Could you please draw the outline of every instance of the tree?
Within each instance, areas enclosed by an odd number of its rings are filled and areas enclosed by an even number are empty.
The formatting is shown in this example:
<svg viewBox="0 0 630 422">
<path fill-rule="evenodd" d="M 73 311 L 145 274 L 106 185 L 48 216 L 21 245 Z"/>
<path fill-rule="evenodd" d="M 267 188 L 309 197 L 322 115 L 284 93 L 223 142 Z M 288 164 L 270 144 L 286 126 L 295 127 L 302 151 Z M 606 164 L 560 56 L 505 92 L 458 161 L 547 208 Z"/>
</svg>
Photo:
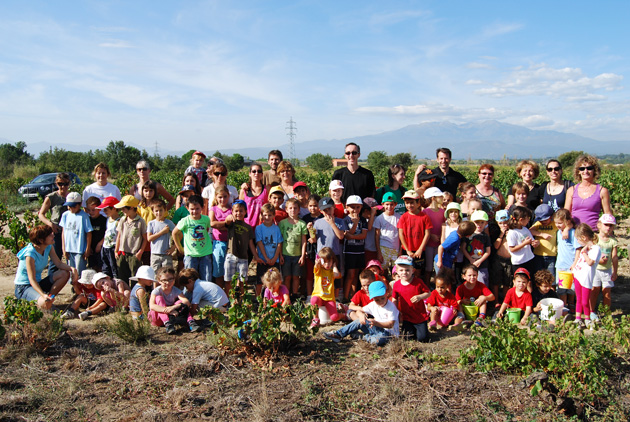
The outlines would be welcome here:
<svg viewBox="0 0 630 422">
<path fill-rule="evenodd" d="M 237 171 L 241 169 L 244 165 L 244 158 L 241 154 L 236 153 L 229 157 L 225 155 L 223 159 L 225 164 L 229 171 Z M 217 158 L 219 158 L 218 155 Z"/>
<path fill-rule="evenodd" d="M 414 163 L 416 159 L 415 155 L 411 155 L 410 153 L 398 153 L 396 154 L 390 158 L 390 162 L 393 166 L 393 164 L 397 164 L 401 165 L 406 168 L 404 169 L 409 169 Z"/>
<path fill-rule="evenodd" d="M 367 160 L 367 165 L 373 173 L 379 173 L 382 169 L 387 168 L 390 164 L 390 160 L 387 154 L 383 151 L 373 151 L 368 154 Z"/>
<path fill-rule="evenodd" d="M 30 161 L 34 158 L 25 150 L 27 145 L 25 142 L 20 141 L 13 145 L 8 143 L 0 145 L 0 161 L 4 164 L 24 164 L 29 161 Z"/>
<path fill-rule="evenodd" d="M 568 169 L 572 168 L 575 162 L 575 161 L 579 156 L 584 154 L 584 152 L 582 151 L 571 151 L 564 153 L 559 156 L 557 158 L 561 165 L 563 169 Z"/>
<path fill-rule="evenodd" d="M 316 153 L 311 155 L 306 158 L 306 163 L 314 170 L 319 172 L 326 171 L 332 169 L 332 156 L 328 154 Z"/>
</svg>

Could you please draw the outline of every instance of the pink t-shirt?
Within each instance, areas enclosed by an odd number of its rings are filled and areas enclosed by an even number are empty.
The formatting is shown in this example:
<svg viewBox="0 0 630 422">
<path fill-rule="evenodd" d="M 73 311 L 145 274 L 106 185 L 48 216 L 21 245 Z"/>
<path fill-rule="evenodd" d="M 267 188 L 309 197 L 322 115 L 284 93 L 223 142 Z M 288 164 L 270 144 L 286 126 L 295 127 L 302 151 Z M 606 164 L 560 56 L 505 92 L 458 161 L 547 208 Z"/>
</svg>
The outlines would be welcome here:
<svg viewBox="0 0 630 422">
<path fill-rule="evenodd" d="M 218 205 L 211 208 L 214 214 L 215 219 L 218 221 L 225 221 L 226 217 L 232 214 L 231 207 L 224 211 Z M 218 240 L 220 241 L 227 242 L 228 238 L 228 234 L 227 229 L 223 231 L 213 228 L 212 231 L 212 236 L 214 240 Z"/>
<path fill-rule="evenodd" d="M 289 292 L 286 286 L 282 285 L 280 285 L 280 287 L 277 293 L 277 294 L 270 290 L 271 289 L 266 288 L 264 294 L 264 299 L 267 300 L 273 300 L 274 303 L 281 304 L 284 300 L 284 294 L 289 295 Z"/>
<path fill-rule="evenodd" d="M 430 233 L 433 235 L 437 235 L 438 239 L 441 237 L 442 226 L 445 221 L 444 210 L 440 209 L 434 212 L 431 208 L 427 208 L 422 211 L 430 218 L 433 227 L 431 228 Z M 437 248 L 440 244 L 440 241 L 433 241 L 429 240 L 427 244 L 428 247 L 433 247 Z"/>
</svg>

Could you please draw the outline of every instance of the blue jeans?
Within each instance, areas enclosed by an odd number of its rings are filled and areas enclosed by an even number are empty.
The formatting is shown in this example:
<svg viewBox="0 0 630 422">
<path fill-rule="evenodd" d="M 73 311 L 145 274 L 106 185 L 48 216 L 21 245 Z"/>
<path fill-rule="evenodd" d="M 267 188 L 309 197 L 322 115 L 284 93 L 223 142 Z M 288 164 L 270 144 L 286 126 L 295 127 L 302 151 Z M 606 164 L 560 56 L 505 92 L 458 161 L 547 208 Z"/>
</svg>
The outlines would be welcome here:
<svg viewBox="0 0 630 422">
<path fill-rule="evenodd" d="M 391 336 L 387 330 L 383 328 L 374 326 L 371 327 L 367 324 L 362 324 L 357 320 L 355 320 L 335 332 L 342 338 L 356 332 L 360 331 L 364 334 L 363 339 L 368 342 L 380 346 L 386 345 L 391 338 Z"/>
<path fill-rule="evenodd" d="M 211 255 L 204 256 L 200 257 L 193 257 L 184 255 L 184 268 L 193 268 L 198 271 L 200 276 L 200 280 L 208 281 L 212 281 L 212 260 Z"/>
<path fill-rule="evenodd" d="M 83 257 L 83 253 L 68 253 L 69 258 L 67 263 L 70 266 L 77 269 L 79 274 L 80 274 L 85 270 L 87 266 L 87 262 L 86 261 Z"/>
<path fill-rule="evenodd" d="M 411 323 L 407 321 L 403 321 L 401 326 L 401 330 L 405 335 L 414 336 L 416 340 L 421 342 L 425 342 L 429 340 L 428 335 L 428 325 L 426 321 L 421 323 L 415 324 Z"/>
</svg>

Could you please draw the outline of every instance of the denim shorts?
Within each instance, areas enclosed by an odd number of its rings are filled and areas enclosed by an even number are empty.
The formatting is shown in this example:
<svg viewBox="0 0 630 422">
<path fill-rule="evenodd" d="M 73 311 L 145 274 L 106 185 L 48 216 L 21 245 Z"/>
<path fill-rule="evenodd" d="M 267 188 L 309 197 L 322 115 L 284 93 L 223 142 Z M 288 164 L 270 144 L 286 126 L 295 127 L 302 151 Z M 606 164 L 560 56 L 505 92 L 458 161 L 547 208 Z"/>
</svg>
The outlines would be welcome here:
<svg viewBox="0 0 630 422">
<path fill-rule="evenodd" d="M 284 263 L 282 266 L 282 273 L 283 277 L 292 276 L 302 276 L 302 267 L 298 263 L 301 256 L 290 256 L 284 255 Z"/>
<path fill-rule="evenodd" d="M 28 301 L 35 301 L 39 299 L 40 295 L 29 283 L 24 285 L 15 285 L 14 294 L 17 299 L 24 299 Z M 40 288 L 46 293 L 50 292 L 53 284 L 50 276 L 45 277 L 47 278 L 42 279 L 39 283 Z"/>
</svg>

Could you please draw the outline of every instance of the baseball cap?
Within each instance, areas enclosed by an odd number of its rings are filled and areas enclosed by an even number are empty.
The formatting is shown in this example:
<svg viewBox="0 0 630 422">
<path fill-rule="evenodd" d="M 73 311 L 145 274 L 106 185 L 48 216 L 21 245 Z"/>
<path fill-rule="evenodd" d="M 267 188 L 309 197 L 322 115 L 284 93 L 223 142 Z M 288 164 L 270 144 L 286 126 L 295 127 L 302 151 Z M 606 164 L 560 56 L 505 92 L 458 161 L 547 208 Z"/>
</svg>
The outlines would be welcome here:
<svg viewBox="0 0 630 422">
<path fill-rule="evenodd" d="M 426 168 L 419 173 L 417 177 L 418 181 L 428 180 L 435 179 L 437 176 L 433 170 Z"/>
<path fill-rule="evenodd" d="M 435 187 L 431 187 L 427 189 L 426 189 L 424 193 L 424 198 L 427 199 L 434 197 L 442 196 L 444 194 L 443 193 L 439 188 Z"/>
<path fill-rule="evenodd" d="M 374 299 L 375 297 L 384 296 L 386 293 L 386 288 L 382 281 L 375 281 L 370 284 L 368 289 L 369 293 L 369 297 L 370 299 Z"/>
<path fill-rule="evenodd" d="M 553 213 L 553 209 L 547 204 L 541 204 L 536 207 L 536 208 L 534 212 L 535 217 L 535 221 L 539 221 L 546 220 L 552 217 Z"/>
<path fill-rule="evenodd" d="M 531 278 L 529 271 L 527 269 L 520 267 L 522 268 L 519 268 L 515 271 L 514 276 L 521 274 L 525 275 L 528 279 L 532 279 Z"/>
<path fill-rule="evenodd" d="M 308 187 L 305 182 L 301 181 L 297 181 L 293 186 L 293 190 L 298 189 L 296 188 L 302 187 L 306 189 L 308 189 Z"/>
<path fill-rule="evenodd" d="M 152 267 L 147 265 L 144 265 L 139 267 L 137 271 L 135 276 L 129 278 L 130 281 L 134 281 L 136 282 L 140 279 L 147 279 L 153 281 L 157 281 L 155 273 Z"/>
<path fill-rule="evenodd" d="M 404 194 L 402 198 L 405 199 L 412 199 L 417 200 L 421 198 L 415 190 L 407 190 Z"/>
<path fill-rule="evenodd" d="M 504 222 L 509 220 L 509 214 L 507 210 L 500 210 L 495 213 L 495 220 L 498 222 Z"/>
<path fill-rule="evenodd" d="M 395 262 L 395 265 L 403 265 L 412 266 L 413 264 L 413 259 L 410 257 L 406 255 L 402 255 L 397 258 Z"/>
<path fill-rule="evenodd" d="M 611 224 L 616 225 L 616 219 L 613 215 L 609 214 L 603 214 L 599 219 L 599 221 L 603 224 Z"/>
<path fill-rule="evenodd" d="M 82 203 L 82 198 L 80 194 L 76 192 L 71 192 L 66 196 L 66 200 L 63 205 L 66 206 L 75 206 L 81 203 Z"/>
<path fill-rule="evenodd" d="M 321 211 L 323 211 L 330 208 L 334 206 L 334 204 L 333 200 L 329 197 L 324 197 L 322 198 L 321 198 L 318 204 L 319 207 Z"/>
<path fill-rule="evenodd" d="M 198 151 L 196 151 L 191 155 L 197 155 L 202 156 L 205 160 L 206 156 L 203 152 L 196 150 Z"/>
<path fill-rule="evenodd" d="M 138 199 L 131 195 L 126 195 L 113 207 L 117 208 L 130 207 L 134 208 L 138 207 L 139 203 Z"/>
<path fill-rule="evenodd" d="M 102 201 L 101 205 L 100 205 L 95 208 L 100 209 L 104 209 L 110 207 L 114 207 L 119 201 L 116 197 L 112 196 L 108 196 Z"/>
<path fill-rule="evenodd" d="M 371 197 L 367 197 L 363 199 L 363 203 L 369 207 L 371 208 L 377 206 L 378 206 L 378 202 L 373 198 Z"/>
<path fill-rule="evenodd" d="M 471 221 L 487 221 L 489 220 L 488 216 L 486 212 L 481 210 L 477 210 L 472 213 L 472 214 L 470 218 Z"/>
<path fill-rule="evenodd" d="M 195 191 L 195 187 L 192 185 L 184 185 L 181 189 L 179 193 L 177 194 L 181 194 L 185 192 L 192 191 L 194 192 Z"/>
<path fill-rule="evenodd" d="M 347 198 L 346 203 L 346 205 L 363 205 L 363 201 L 361 200 L 360 196 L 356 195 L 351 195 Z"/>
<path fill-rule="evenodd" d="M 452 202 L 448 204 L 444 214 L 445 218 L 448 218 L 448 213 L 452 210 L 457 210 L 461 215 L 461 207 L 459 203 L 455 202 Z"/>
<path fill-rule="evenodd" d="M 388 192 L 384 194 L 380 203 L 393 202 L 397 203 L 397 200 L 395 196 L 392 192 Z"/>
<path fill-rule="evenodd" d="M 271 188 L 268 195 L 268 198 L 270 198 L 272 194 L 276 193 L 280 193 L 283 197 L 285 194 L 285 193 L 281 186 L 278 185 Z"/>
<path fill-rule="evenodd" d="M 329 190 L 344 189 L 343 183 L 339 180 L 335 179 L 336 180 L 332 180 L 329 185 Z"/>
</svg>

